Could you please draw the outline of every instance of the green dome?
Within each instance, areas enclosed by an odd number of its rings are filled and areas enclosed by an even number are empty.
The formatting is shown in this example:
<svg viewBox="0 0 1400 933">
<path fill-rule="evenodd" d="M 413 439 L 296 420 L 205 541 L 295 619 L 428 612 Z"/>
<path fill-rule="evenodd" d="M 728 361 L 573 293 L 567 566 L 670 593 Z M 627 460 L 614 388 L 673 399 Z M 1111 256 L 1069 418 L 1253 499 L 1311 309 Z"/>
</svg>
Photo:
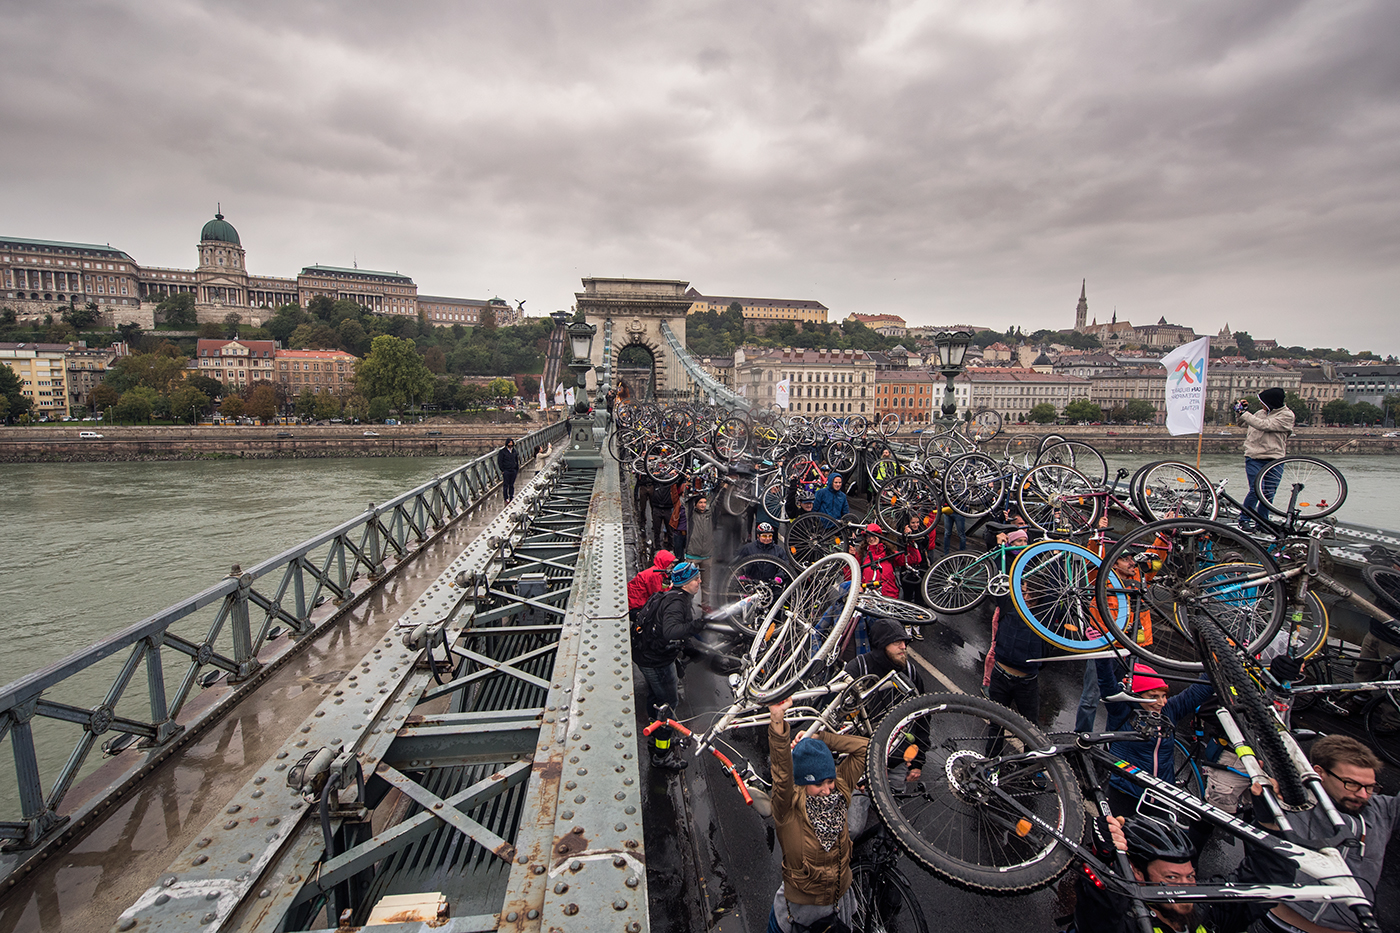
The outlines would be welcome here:
<svg viewBox="0 0 1400 933">
<path fill-rule="evenodd" d="M 201 232 L 201 241 L 215 240 L 241 246 L 239 235 L 234 227 L 224 220 L 222 213 L 216 213 L 215 218 L 204 225 Z"/>
</svg>

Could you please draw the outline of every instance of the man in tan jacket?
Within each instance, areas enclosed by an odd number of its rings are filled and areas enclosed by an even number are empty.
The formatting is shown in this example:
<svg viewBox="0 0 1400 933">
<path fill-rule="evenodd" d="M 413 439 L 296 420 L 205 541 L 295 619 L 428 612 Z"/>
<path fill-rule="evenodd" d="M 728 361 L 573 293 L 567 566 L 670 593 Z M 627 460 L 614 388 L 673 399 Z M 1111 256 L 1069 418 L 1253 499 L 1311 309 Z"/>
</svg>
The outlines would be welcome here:
<svg viewBox="0 0 1400 933">
<path fill-rule="evenodd" d="M 1295 414 L 1285 403 L 1285 391 L 1278 387 L 1271 387 L 1260 392 L 1258 397 L 1264 408 L 1259 413 L 1251 413 L 1240 403 L 1236 404 L 1237 421 L 1247 427 L 1244 447 L 1247 489 L 1238 523 L 1244 530 L 1253 530 L 1254 520 L 1249 513 L 1262 514 L 1258 498 L 1255 493 L 1255 478 L 1275 460 L 1286 455 L 1286 442 L 1293 431 Z M 1278 486 L 1278 475 L 1276 471 L 1265 475 L 1264 493 L 1271 499 Z"/>
</svg>

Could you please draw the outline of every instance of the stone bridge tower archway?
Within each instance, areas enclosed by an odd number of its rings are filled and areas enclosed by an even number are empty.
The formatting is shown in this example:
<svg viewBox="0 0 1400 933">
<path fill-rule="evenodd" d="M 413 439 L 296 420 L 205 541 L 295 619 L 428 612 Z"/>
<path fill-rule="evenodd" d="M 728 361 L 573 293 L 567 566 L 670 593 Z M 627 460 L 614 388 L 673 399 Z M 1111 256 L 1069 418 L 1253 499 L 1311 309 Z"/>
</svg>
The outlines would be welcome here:
<svg viewBox="0 0 1400 933">
<path fill-rule="evenodd" d="M 683 395 L 690 390 L 690 380 L 659 328 L 663 320 L 684 347 L 686 336 L 686 315 L 693 301 L 685 296 L 689 282 L 674 280 L 605 278 L 584 278 L 584 291 L 576 294 L 576 306 L 598 330 L 593 342 L 591 361 L 595 368 L 590 378 L 590 393 L 596 393 L 598 374 L 603 366 L 605 352 L 610 354 L 609 366 L 615 383 L 621 350 L 630 346 L 641 346 L 650 353 L 655 364 L 654 375 L 657 398 L 665 400 Z"/>
</svg>

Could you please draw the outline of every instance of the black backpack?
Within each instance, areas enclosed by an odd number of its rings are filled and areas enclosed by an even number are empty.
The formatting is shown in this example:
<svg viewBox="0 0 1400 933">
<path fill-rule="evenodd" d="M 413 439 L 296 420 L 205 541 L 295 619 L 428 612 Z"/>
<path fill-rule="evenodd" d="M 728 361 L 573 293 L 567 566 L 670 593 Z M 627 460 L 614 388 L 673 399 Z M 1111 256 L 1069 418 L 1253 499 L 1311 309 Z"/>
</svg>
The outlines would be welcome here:
<svg viewBox="0 0 1400 933">
<path fill-rule="evenodd" d="M 636 621 L 631 628 L 631 643 L 634 651 L 646 646 L 658 648 L 664 645 L 661 629 L 661 616 L 662 604 L 666 597 L 675 591 L 666 589 L 652 595 L 638 611 Z"/>
</svg>

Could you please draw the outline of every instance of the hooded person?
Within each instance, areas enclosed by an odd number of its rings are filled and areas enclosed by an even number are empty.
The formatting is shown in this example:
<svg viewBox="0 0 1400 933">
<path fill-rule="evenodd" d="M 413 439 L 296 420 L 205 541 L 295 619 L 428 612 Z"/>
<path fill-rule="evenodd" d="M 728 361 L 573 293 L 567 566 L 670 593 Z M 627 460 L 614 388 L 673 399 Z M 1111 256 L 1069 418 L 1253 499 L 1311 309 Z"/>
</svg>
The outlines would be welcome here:
<svg viewBox="0 0 1400 933">
<path fill-rule="evenodd" d="M 1099 689 L 1107 710 L 1106 732 L 1129 731 L 1135 715 L 1140 711 L 1161 714 L 1169 729 L 1155 739 L 1113 742 L 1109 748 L 1120 758 L 1148 773 L 1174 781 L 1175 769 L 1175 748 L 1171 731 L 1179 720 L 1190 715 L 1214 693 L 1213 685 L 1205 681 L 1196 683 L 1169 699 L 1170 687 L 1156 670 L 1138 661 L 1124 683 L 1118 683 L 1103 665 L 1099 669 Z M 1110 779 L 1109 794 L 1111 810 L 1116 814 L 1127 815 L 1135 810 L 1144 789 L 1115 773 Z M 1115 701 L 1108 699 L 1121 693 L 1129 693 L 1149 703 Z"/>
<path fill-rule="evenodd" d="M 649 694 L 654 719 L 668 719 L 675 716 L 679 700 L 677 662 L 688 641 L 704 629 L 704 619 L 694 612 L 694 598 L 702 583 L 701 572 L 693 562 L 681 561 L 671 566 L 669 588 L 651 597 L 639 611 L 637 623 L 642 632 L 633 647 L 633 659 L 640 669 Z M 675 771 L 685 770 L 687 763 L 672 749 L 673 729 L 667 725 L 652 733 L 651 763 L 654 767 Z"/>
<path fill-rule="evenodd" d="M 866 616 L 864 620 L 871 650 L 852 659 L 844 667 L 845 672 L 854 678 L 870 675 L 880 679 L 894 671 L 918 693 L 928 692 L 920 671 L 908 649 L 907 637 L 903 626 L 890 618 Z M 865 709 L 872 722 L 876 722 L 904 696 L 898 690 L 890 690 L 866 701 Z"/>
<path fill-rule="evenodd" d="M 894 569 L 898 559 L 888 553 L 883 540 L 879 537 L 883 532 L 881 526 L 872 522 L 865 528 L 865 540 L 861 558 L 863 589 L 873 589 L 878 585 L 880 595 L 897 600 L 900 596 L 900 588 Z"/>
<path fill-rule="evenodd" d="M 508 504 L 514 499 L 516 481 L 519 471 L 520 464 L 519 457 L 515 449 L 515 439 L 507 439 L 504 445 L 498 450 L 497 463 L 502 475 L 503 494 L 504 502 Z"/>
<path fill-rule="evenodd" d="M 628 595 L 629 617 L 635 624 L 637 613 L 650 597 L 667 588 L 667 573 L 675 562 L 675 556 L 671 551 L 662 549 L 656 553 L 652 566 L 636 574 L 628 583 Z"/>
<path fill-rule="evenodd" d="M 818 492 L 813 503 L 813 512 L 824 514 L 836 521 L 840 520 L 849 512 L 849 505 L 847 495 L 843 492 L 844 480 L 841 474 L 833 471 L 825 487 Z"/>
<path fill-rule="evenodd" d="M 1286 455 L 1287 438 L 1293 433 L 1295 414 L 1286 404 L 1286 396 L 1283 388 L 1271 387 L 1261 391 L 1258 396 L 1263 408 L 1259 413 L 1250 413 L 1243 402 L 1236 403 L 1237 421 L 1247 427 L 1244 448 L 1247 488 L 1242 511 L 1238 520 L 1240 527 L 1250 531 L 1255 523 L 1250 513 L 1259 513 L 1260 507 L 1255 491 L 1256 478 L 1261 472 L 1265 473 L 1263 487 L 1264 494 L 1271 499 L 1277 489 L 1279 480 L 1278 471 L 1265 472 L 1270 464 Z"/>
</svg>

